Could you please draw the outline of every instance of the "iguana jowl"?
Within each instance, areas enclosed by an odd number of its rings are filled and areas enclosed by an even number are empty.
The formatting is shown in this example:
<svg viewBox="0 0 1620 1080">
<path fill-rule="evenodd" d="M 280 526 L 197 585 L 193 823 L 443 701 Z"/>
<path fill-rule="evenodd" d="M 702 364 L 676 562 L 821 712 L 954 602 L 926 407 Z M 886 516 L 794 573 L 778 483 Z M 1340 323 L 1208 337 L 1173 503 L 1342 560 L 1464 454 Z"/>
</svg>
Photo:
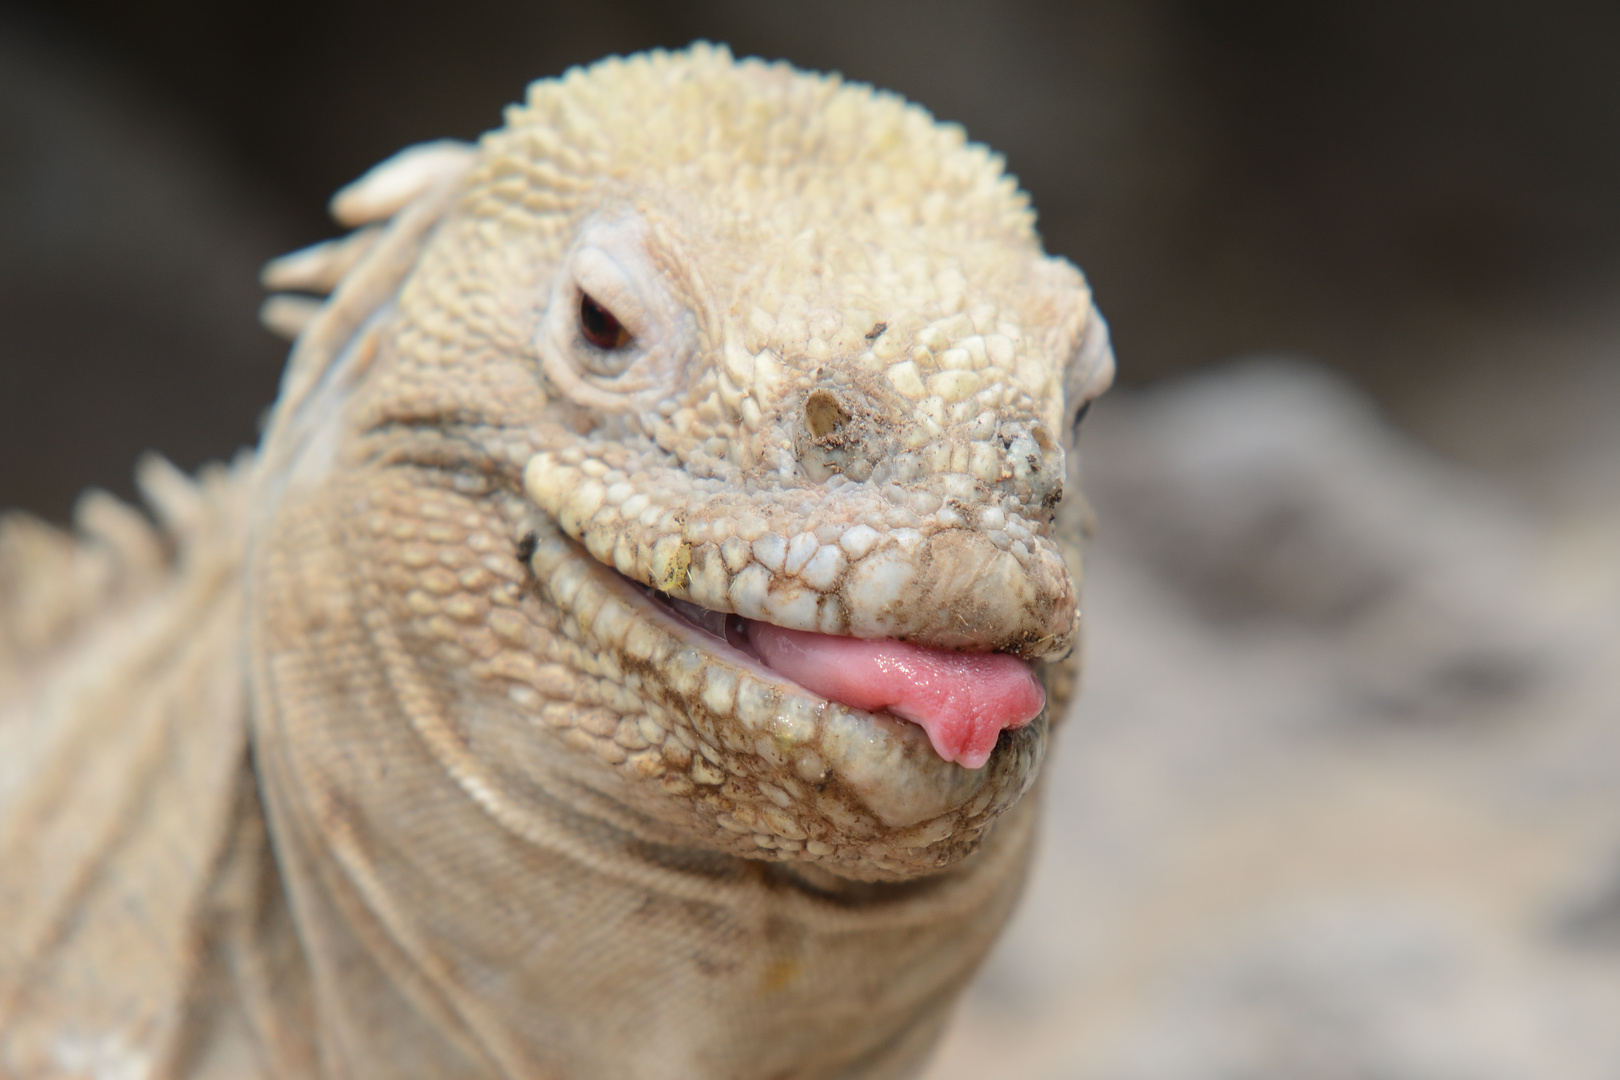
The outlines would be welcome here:
<svg viewBox="0 0 1620 1080">
<path fill-rule="evenodd" d="M 192 483 L 154 464 L 144 474 L 168 538 L 105 498 L 85 502 L 77 542 L 16 520 L 0 536 L 0 750 L 18 764 L 0 772 L 0 1068 L 19 1076 L 901 1077 L 915 1072 L 1017 893 L 1031 843 L 1033 783 L 1049 725 L 1069 695 L 1077 625 L 1072 499 L 1060 504 L 1076 414 L 1112 377 L 1106 332 L 1077 270 L 1042 253 L 1026 200 L 992 154 L 897 97 L 704 48 L 600 63 L 539 84 L 477 148 L 443 144 L 407 152 L 338 197 L 334 210 L 359 232 L 271 266 L 272 286 L 333 294 L 319 309 L 278 301 L 271 322 L 307 316 L 258 456 Z"/>
</svg>

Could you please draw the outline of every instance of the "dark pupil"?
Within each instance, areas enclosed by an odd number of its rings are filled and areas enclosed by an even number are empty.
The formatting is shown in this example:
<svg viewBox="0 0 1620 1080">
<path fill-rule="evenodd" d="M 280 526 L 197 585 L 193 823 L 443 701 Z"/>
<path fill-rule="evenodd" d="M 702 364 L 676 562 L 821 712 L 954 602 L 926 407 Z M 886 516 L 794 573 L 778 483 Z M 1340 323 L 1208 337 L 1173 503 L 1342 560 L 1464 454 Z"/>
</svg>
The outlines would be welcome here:
<svg viewBox="0 0 1620 1080">
<path fill-rule="evenodd" d="M 629 340 L 629 335 L 617 318 L 588 295 L 582 294 L 580 310 L 580 323 L 582 332 L 587 341 L 599 348 L 611 350 L 622 347 Z"/>
</svg>

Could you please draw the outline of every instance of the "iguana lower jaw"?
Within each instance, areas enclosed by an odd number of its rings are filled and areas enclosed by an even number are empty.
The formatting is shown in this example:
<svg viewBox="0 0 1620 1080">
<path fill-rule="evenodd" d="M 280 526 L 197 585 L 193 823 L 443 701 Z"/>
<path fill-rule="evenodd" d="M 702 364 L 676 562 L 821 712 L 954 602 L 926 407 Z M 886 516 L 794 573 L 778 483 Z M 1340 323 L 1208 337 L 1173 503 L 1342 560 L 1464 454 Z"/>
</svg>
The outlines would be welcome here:
<svg viewBox="0 0 1620 1080">
<path fill-rule="evenodd" d="M 856 709 L 811 693 L 747 653 L 693 624 L 657 596 L 592 557 L 547 519 L 537 516 L 530 526 L 536 538 L 529 564 L 543 596 L 562 614 L 564 632 L 612 663 L 654 710 L 657 744 L 625 759 L 618 769 L 632 780 L 629 802 L 698 835 L 702 845 L 753 858 L 813 862 L 840 876 L 869 880 L 897 880 L 940 870 L 970 853 L 995 819 L 1030 787 L 1043 757 L 1048 723 L 1044 709 L 1029 723 L 1004 731 L 984 766 L 972 770 L 942 759 L 921 727 L 890 714 Z"/>
</svg>

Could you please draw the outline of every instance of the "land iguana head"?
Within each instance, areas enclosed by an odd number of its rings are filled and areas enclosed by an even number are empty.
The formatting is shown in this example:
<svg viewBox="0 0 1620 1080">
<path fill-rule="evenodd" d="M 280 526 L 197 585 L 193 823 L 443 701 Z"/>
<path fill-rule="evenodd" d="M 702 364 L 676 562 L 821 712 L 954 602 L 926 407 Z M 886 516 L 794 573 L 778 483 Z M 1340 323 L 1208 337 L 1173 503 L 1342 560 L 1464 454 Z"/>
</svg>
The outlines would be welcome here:
<svg viewBox="0 0 1620 1080">
<path fill-rule="evenodd" d="M 1034 781 L 1053 705 L 1042 686 L 1077 645 L 1077 564 L 1061 545 L 1057 523 L 1077 415 L 1113 375 L 1105 328 L 1077 269 L 1043 252 L 1027 200 L 996 156 L 897 96 L 702 47 L 606 61 L 536 85 L 477 149 L 394 302 L 372 317 L 366 367 L 377 370 L 358 408 L 359 456 L 408 472 L 444 471 L 433 506 L 409 483 L 367 536 L 400 640 L 453 683 L 460 731 L 503 717 L 590 775 L 580 783 L 662 842 L 816 865 L 841 877 L 895 880 L 957 861 Z M 485 790 L 517 790 L 524 772 L 560 775 L 539 753 L 496 764 L 471 756 L 450 771 Z M 521 581 L 463 570 L 504 560 L 522 566 Z"/>
</svg>

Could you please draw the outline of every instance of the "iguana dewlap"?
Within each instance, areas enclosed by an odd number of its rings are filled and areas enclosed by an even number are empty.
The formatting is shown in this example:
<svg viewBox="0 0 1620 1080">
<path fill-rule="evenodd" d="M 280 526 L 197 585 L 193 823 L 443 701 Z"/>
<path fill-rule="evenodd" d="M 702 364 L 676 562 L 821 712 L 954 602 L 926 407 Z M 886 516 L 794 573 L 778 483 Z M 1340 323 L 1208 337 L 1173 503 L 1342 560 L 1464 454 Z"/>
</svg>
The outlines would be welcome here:
<svg viewBox="0 0 1620 1080">
<path fill-rule="evenodd" d="M 271 265 L 269 284 L 331 299 L 275 298 L 265 316 L 299 337 L 258 456 L 193 483 L 155 464 L 142 473 L 167 535 L 103 498 L 85 503 L 77 542 L 19 520 L 0 530 L 0 1071 L 20 1076 L 812 1078 L 913 1076 L 1016 896 L 1031 846 L 1033 785 L 1050 726 L 1069 696 L 1078 628 L 1073 442 L 1077 414 L 1112 378 L 1106 332 L 1077 270 L 1042 253 L 1026 200 L 992 154 L 894 96 L 703 47 L 603 62 L 539 84 L 477 148 L 445 143 L 407 151 L 337 197 L 333 212 L 357 233 Z"/>
</svg>

